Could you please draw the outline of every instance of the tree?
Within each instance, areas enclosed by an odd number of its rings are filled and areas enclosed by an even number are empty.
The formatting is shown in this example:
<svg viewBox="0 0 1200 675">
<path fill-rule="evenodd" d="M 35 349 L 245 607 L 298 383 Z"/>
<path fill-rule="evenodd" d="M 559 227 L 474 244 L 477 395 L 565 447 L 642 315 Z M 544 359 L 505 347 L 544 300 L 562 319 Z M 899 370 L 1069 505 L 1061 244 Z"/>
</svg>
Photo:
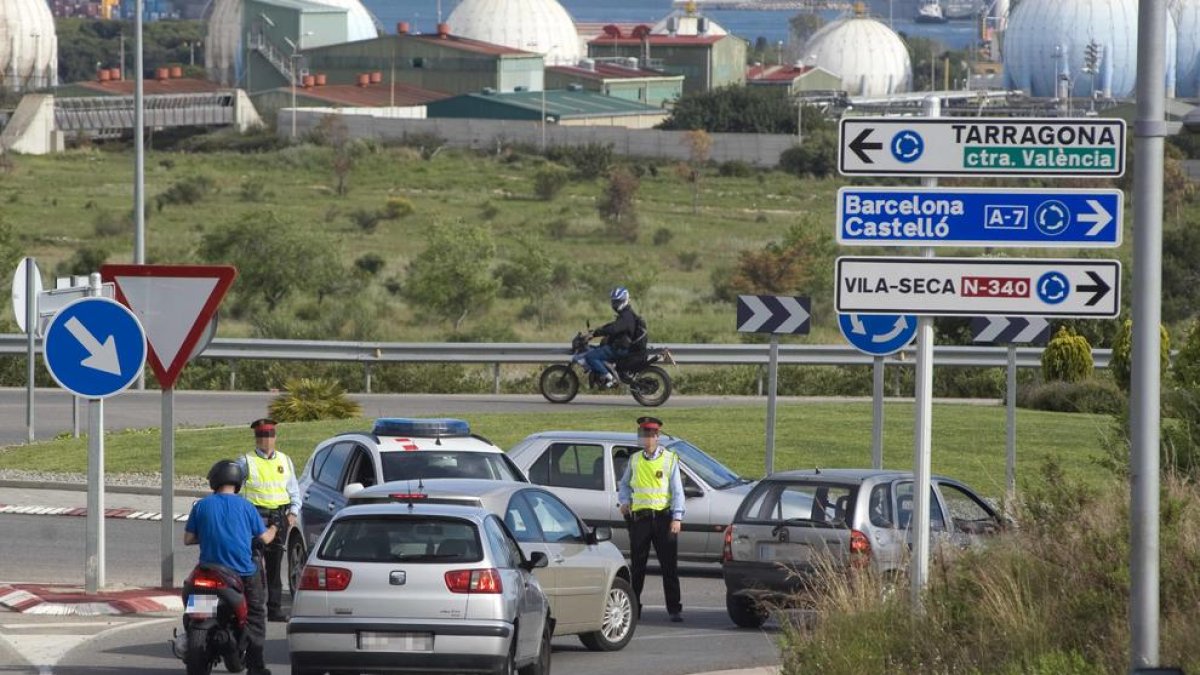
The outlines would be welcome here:
<svg viewBox="0 0 1200 675">
<path fill-rule="evenodd" d="M 200 257 L 207 262 L 233 265 L 239 270 L 231 305 L 235 315 L 243 315 L 261 301 L 268 311 L 274 311 L 289 295 L 311 293 L 319 298 L 336 291 L 341 280 L 347 277 L 337 253 L 339 248 L 331 238 L 321 233 L 302 233 L 293 225 L 282 220 L 272 212 L 246 214 L 241 220 L 218 228 L 204 235 L 200 245 Z"/>
<path fill-rule="evenodd" d="M 681 167 L 681 174 L 692 185 L 692 211 L 694 215 L 699 213 L 699 206 L 702 172 L 703 167 L 709 158 L 713 142 L 711 136 L 702 129 L 695 129 L 685 133 L 683 142 L 689 147 L 689 162 Z"/>
<path fill-rule="evenodd" d="M 802 45 L 826 23 L 820 15 L 813 12 L 798 13 L 788 20 L 792 44 L 798 45 Z"/>
<path fill-rule="evenodd" d="M 702 130 L 712 133 L 762 133 L 795 134 L 797 121 L 796 108 L 793 102 L 778 92 L 736 85 L 732 85 L 709 91 L 684 94 L 676 103 L 669 118 L 659 126 L 667 130 Z M 806 115 L 804 120 L 805 134 L 813 133 L 830 125 L 818 115 Z"/>
<path fill-rule="evenodd" d="M 356 150 L 351 138 L 347 127 L 338 114 L 331 114 L 322 117 L 314 134 L 316 141 L 332 149 L 331 167 L 335 178 L 335 192 L 340 197 L 346 196 L 349 191 L 348 179 L 356 163 Z"/>
<path fill-rule="evenodd" d="M 1162 320 L 1168 324 L 1200 316 L 1200 295 L 1195 291 L 1200 284 L 1200 228 L 1190 224 L 1167 227 L 1163 234 Z"/>
<path fill-rule="evenodd" d="M 497 268 L 496 277 L 501 285 L 501 292 L 504 296 L 524 299 L 536 314 L 539 327 L 543 326 L 549 307 L 547 303 L 556 289 L 562 288 L 569 281 L 570 267 L 559 261 L 547 251 L 538 238 L 523 236 L 517 239 L 514 254 Z"/>
<path fill-rule="evenodd" d="M 406 281 L 402 293 L 410 303 L 452 323 L 456 332 L 470 313 L 480 313 L 488 308 L 497 294 L 499 283 L 492 275 L 491 269 L 496 249 L 490 229 L 461 222 L 451 225 L 435 226 L 431 232 L 427 249 L 408 266 Z"/>
<path fill-rule="evenodd" d="M 104 67 L 117 67 L 121 63 L 120 36 L 125 35 L 126 57 L 126 77 L 133 77 L 133 22 L 76 18 L 58 18 L 56 23 L 59 81 L 66 83 L 95 79 L 97 62 Z M 196 45 L 194 53 L 201 72 L 204 61 L 204 44 L 207 27 L 204 21 L 196 20 L 148 21 L 143 28 L 144 60 L 145 71 L 152 74 L 156 68 L 172 65 L 189 66 L 192 54 L 191 45 Z"/>
<path fill-rule="evenodd" d="M 732 277 L 728 282 L 732 291 L 741 294 L 788 294 L 812 289 L 827 271 L 832 246 L 828 235 L 802 225 L 796 225 L 791 228 L 782 242 L 772 242 L 759 250 L 746 250 L 741 252 Z"/>
<path fill-rule="evenodd" d="M 619 167 L 612 170 L 604 192 L 597 205 L 598 213 L 606 222 L 611 233 L 628 242 L 636 242 L 638 235 L 638 220 L 635 204 L 636 195 L 640 185 L 636 176 L 625 167 Z"/>
</svg>

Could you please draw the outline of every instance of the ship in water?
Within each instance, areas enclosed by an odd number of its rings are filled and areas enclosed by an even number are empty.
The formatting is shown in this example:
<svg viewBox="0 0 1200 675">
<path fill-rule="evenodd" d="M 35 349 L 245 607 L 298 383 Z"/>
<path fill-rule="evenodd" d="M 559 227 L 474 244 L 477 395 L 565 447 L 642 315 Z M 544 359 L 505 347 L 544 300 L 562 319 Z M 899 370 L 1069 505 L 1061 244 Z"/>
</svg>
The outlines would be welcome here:
<svg viewBox="0 0 1200 675">
<path fill-rule="evenodd" d="M 925 0 L 920 6 L 917 14 L 914 19 L 916 23 L 923 24 L 940 24 L 948 21 L 938 0 Z"/>
<path fill-rule="evenodd" d="M 943 0 L 942 5 L 942 10 L 943 14 L 947 20 L 972 20 L 978 17 L 982 9 L 982 3 L 978 0 Z"/>
</svg>

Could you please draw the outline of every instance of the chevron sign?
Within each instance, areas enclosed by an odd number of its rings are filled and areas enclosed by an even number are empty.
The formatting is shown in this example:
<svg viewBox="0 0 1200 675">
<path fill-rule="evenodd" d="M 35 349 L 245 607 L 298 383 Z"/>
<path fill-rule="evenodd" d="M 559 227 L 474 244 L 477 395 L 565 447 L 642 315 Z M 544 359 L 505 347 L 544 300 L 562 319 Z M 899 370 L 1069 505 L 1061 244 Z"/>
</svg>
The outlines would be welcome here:
<svg viewBox="0 0 1200 675">
<path fill-rule="evenodd" d="M 972 318 L 971 326 L 973 342 L 995 344 L 1025 344 L 1046 345 L 1050 338 L 1050 324 L 1046 319 L 1039 317 L 1021 317 L 989 316 Z"/>
<path fill-rule="evenodd" d="M 739 295 L 737 303 L 737 328 L 738 332 L 784 334 L 808 334 L 810 329 L 810 301 L 808 297 L 748 295 Z"/>
</svg>

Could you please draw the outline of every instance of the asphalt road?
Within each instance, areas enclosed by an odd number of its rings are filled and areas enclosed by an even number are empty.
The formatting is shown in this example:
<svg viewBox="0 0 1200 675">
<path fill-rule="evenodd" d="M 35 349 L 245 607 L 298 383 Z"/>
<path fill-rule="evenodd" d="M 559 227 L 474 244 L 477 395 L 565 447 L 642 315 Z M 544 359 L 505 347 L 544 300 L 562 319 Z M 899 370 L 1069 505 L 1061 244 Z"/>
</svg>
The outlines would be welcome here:
<svg viewBox="0 0 1200 675">
<path fill-rule="evenodd" d="M 566 636 L 554 639 L 554 671 L 582 675 L 645 671 L 650 663 L 656 675 L 678 675 L 778 663 L 778 631 L 771 622 L 762 630 L 738 630 L 725 615 L 723 584 L 713 565 L 683 568 L 684 624 L 667 623 L 659 576 L 647 577 L 644 618 L 631 644 L 621 652 L 605 654 L 587 652 L 575 637 Z M 119 673 L 179 675 L 183 665 L 171 655 L 167 642 L 178 623 L 178 616 L 136 617 L 42 617 L 0 612 L 0 673 L 56 673 L 61 675 Z M 0 551 L 0 580 L 76 582 L 82 582 L 84 518 L 1 515 L 0 528 L 5 534 Z M 159 529 L 157 523 L 108 520 L 108 581 L 113 584 L 154 585 L 158 582 L 157 550 Z M 284 624 L 269 624 L 267 666 L 276 674 L 289 673 Z M 177 548 L 176 571 L 181 578 L 195 562 L 195 548 Z"/>
</svg>

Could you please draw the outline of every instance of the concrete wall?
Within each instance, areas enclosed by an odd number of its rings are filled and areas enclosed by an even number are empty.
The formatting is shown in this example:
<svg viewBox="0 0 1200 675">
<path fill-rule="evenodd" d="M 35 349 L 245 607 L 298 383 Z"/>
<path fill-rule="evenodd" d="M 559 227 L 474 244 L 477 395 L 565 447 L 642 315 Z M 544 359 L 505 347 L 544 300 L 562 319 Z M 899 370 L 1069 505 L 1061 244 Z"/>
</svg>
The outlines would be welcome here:
<svg viewBox="0 0 1200 675">
<path fill-rule="evenodd" d="M 54 96 L 45 94 L 30 94 L 23 97 L 0 135 L 0 150 L 28 154 L 38 155 L 61 151 L 63 142 L 62 135 L 55 130 Z"/>
<path fill-rule="evenodd" d="M 517 142 L 536 146 L 540 144 L 542 128 L 537 122 L 467 119 L 433 119 L 421 120 L 383 119 L 343 114 L 342 119 L 352 137 L 385 140 L 402 138 L 406 135 L 432 134 L 445 138 L 449 146 L 494 150 L 499 142 Z M 639 130 L 614 127 L 577 127 L 549 125 L 545 128 L 547 145 L 585 145 L 590 143 L 611 144 L 617 154 L 678 160 L 688 160 L 689 150 L 684 138 L 686 131 Z M 764 167 L 777 165 L 780 153 L 794 145 L 795 137 L 790 135 L 748 134 L 712 134 L 711 160 L 718 161 L 738 160 Z M 297 119 L 298 133 L 302 135 L 319 124 L 323 115 L 309 110 L 300 110 Z M 281 134 L 290 133 L 290 117 L 288 123 L 280 122 L 278 128 Z"/>
</svg>

